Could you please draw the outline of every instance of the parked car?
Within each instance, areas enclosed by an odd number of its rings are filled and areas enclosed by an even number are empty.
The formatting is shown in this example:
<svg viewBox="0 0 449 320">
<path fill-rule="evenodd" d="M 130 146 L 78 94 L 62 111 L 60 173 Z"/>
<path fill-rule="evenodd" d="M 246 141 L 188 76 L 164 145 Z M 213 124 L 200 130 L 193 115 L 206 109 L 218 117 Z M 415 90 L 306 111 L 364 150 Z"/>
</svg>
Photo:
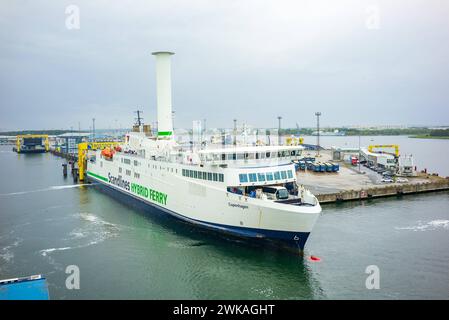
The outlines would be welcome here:
<svg viewBox="0 0 449 320">
<path fill-rule="evenodd" d="M 381 182 L 388 183 L 393 183 L 393 179 L 384 177 L 381 181 Z"/>
<path fill-rule="evenodd" d="M 405 178 L 398 178 L 397 177 L 396 182 L 401 183 L 405 183 L 409 182 L 409 180 Z"/>
</svg>

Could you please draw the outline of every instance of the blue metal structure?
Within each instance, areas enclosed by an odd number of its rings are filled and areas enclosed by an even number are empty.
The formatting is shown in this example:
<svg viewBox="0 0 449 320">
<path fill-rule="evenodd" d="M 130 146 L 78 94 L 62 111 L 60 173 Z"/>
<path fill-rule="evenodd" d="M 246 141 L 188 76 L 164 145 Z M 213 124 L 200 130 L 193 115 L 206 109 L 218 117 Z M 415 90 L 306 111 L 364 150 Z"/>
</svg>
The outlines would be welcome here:
<svg viewBox="0 0 449 320">
<path fill-rule="evenodd" d="M 42 275 L 35 275 L 33 276 L 19 278 L 0 280 L 0 300 L 49 300 L 49 296 L 48 287 L 46 280 Z"/>
</svg>

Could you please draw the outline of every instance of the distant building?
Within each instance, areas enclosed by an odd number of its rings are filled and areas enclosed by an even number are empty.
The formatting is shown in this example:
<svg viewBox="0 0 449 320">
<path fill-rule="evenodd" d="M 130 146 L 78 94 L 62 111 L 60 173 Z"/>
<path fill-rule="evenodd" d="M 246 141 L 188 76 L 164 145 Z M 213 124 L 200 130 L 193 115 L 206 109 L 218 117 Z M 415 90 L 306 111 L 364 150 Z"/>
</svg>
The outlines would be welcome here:
<svg viewBox="0 0 449 320">
<path fill-rule="evenodd" d="M 68 132 L 54 137 L 54 148 L 61 152 L 66 153 L 74 153 L 78 152 L 78 144 L 84 141 L 87 141 L 91 134 L 89 133 Z"/>
</svg>

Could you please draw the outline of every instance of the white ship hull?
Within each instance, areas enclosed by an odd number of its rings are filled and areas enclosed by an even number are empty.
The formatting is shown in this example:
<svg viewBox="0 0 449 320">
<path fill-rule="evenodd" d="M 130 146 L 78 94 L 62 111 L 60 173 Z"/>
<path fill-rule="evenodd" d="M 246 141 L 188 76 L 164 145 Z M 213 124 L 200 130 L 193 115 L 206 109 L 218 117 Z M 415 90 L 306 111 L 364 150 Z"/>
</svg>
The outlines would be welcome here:
<svg viewBox="0 0 449 320">
<path fill-rule="evenodd" d="M 96 182 L 117 194 L 125 196 L 126 200 L 137 201 L 148 207 L 148 211 L 154 213 L 163 213 L 199 226 L 245 238 L 272 240 L 282 246 L 289 247 L 296 251 L 302 251 L 309 235 L 312 230 L 321 210 L 317 201 L 315 205 L 297 205 L 285 204 L 253 198 L 228 192 L 223 186 L 212 186 L 206 181 L 193 181 L 189 178 L 183 177 L 180 172 L 184 166 L 170 165 L 164 162 L 150 161 L 145 166 L 145 161 L 140 159 L 139 178 L 134 178 L 134 170 L 124 169 L 132 171 L 127 175 L 119 172 L 119 166 L 116 161 L 101 160 L 94 163 L 88 163 L 88 176 L 90 181 Z"/>
</svg>

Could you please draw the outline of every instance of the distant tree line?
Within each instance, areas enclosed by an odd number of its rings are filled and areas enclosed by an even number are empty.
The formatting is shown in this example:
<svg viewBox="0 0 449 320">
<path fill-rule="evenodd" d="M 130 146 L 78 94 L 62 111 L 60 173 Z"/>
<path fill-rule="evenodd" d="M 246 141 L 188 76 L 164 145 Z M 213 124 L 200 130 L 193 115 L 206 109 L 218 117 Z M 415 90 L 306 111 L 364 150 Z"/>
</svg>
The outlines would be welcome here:
<svg viewBox="0 0 449 320">
<path fill-rule="evenodd" d="M 402 128 L 380 129 L 367 129 L 341 128 L 336 127 L 334 128 L 323 128 L 319 130 L 322 132 L 333 132 L 336 130 L 341 133 L 345 133 L 345 135 L 350 136 L 356 136 L 361 135 L 361 136 L 390 135 L 392 136 L 397 135 L 428 135 L 434 131 L 440 135 L 442 130 L 432 130 L 428 128 L 419 128 L 415 127 L 409 128 Z M 317 131 L 315 128 L 288 128 L 284 129 L 281 129 L 281 134 L 286 135 L 299 135 L 310 135 Z"/>
<path fill-rule="evenodd" d="M 0 132 L 0 135 L 7 136 L 12 136 L 28 134 L 39 134 L 58 135 L 63 134 L 69 132 L 73 132 L 69 130 L 24 130 L 22 131 L 14 131 Z"/>
<path fill-rule="evenodd" d="M 436 137 L 449 137 L 449 129 L 435 129 L 430 131 L 429 136 Z"/>
<path fill-rule="evenodd" d="M 393 128 L 389 129 L 346 129 L 346 135 L 351 136 L 357 136 L 359 135 L 364 136 L 387 135 L 385 136 L 404 135 L 424 135 L 429 134 L 431 130 L 427 128 Z"/>
<path fill-rule="evenodd" d="M 281 129 L 280 132 L 281 135 L 300 135 L 298 134 L 305 135 L 311 135 L 317 129 L 304 128 L 300 128 L 299 130 L 296 128 L 287 128 L 285 129 Z"/>
</svg>

